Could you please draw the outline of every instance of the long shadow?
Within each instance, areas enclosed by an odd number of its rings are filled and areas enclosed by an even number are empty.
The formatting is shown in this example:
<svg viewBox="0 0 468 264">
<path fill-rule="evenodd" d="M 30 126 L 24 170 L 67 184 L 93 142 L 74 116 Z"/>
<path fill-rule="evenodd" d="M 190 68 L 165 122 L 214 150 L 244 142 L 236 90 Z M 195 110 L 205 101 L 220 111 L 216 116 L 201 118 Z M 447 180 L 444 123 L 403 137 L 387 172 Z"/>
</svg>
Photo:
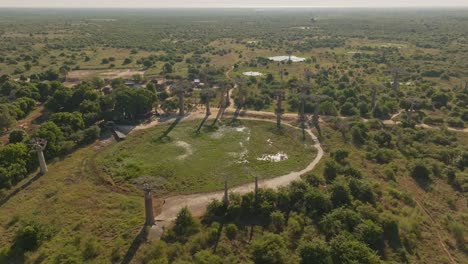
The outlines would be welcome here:
<svg viewBox="0 0 468 264">
<path fill-rule="evenodd" d="M 215 244 L 213 248 L 213 253 L 216 253 L 217 248 L 220 240 L 221 238 L 222 232 L 224 225 L 224 223 L 221 223 L 219 227 L 216 240 Z"/>
<path fill-rule="evenodd" d="M 147 238 L 149 229 L 147 225 L 146 225 L 141 228 L 141 229 L 133 241 L 126 253 L 125 256 L 122 261 L 121 264 L 128 264 L 131 262 L 135 255 L 141 245 L 146 239 Z"/>
<path fill-rule="evenodd" d="M 196 134 L 199 134 L 201 129 L 202 128 L 204 124 L 207 120 L 209 117 L 209 115 L 205 115 L 204 119 L 202 121 L 198 127 L 196 131 Z"/>
<path fill-rule="evenodd" d="M 168 128 L 159 139 L 164 139 L 162 138 L 168 137 L 169 133 L 176 127 L 183 117 L 178 117 Z"/>
<path fill-rule="evenodd" d="M 1 206 L 11 199 L 13 197 L 16 195 L 22 190 L 26 188 L 36 181 L 42 176 L 41 173 L 37 173 L 37 174 L 22 185 L 18 187 L 13 191 L 6 196 L 1 199 L 0 200 L 0 206 Z"/>
<path fill-rule="evenodd" d="M 236 110 L 231 121 L 231 124 L 235 123 L 237 120 L 237 119 L 239 116 L 243 107 L 240 104 L 236 109 Z"/>
</svg>

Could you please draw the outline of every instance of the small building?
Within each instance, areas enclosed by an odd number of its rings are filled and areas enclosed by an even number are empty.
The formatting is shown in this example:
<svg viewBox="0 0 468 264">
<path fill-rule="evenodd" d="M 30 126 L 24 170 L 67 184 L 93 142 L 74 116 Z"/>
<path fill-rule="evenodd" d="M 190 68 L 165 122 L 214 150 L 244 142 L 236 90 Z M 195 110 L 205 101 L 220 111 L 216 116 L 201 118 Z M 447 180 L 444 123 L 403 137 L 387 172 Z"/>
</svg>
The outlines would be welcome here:
<svg viewBox="0 0 468 264">
<path fill-rule="evenodd" d="M 194 81 L 192 83 L 193 87 L 199 87 L 201 83 L 200 79 L 194 79 Z"/>
<path fill-rule="evenodd" d="M 118 130 L 115 128 L 113 129 L 114 135 L 118 141 L 120 141 L 126 139 L 126 135 L 122 132 Z"/>
<path fill-rule="evenodd" d="M 135 81 L 131 80 L 127 80 L 123 83 L 127 86 L 131 86 L 130 87 L 135 85 L 137 83 Z"/>
</svg>

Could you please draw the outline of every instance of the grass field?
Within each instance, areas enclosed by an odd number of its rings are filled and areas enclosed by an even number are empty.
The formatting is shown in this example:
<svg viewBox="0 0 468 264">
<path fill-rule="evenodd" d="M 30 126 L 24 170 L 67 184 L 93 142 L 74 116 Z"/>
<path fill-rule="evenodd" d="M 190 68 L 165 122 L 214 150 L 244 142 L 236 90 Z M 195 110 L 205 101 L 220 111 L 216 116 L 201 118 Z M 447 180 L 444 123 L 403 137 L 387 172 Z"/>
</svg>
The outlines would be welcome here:
<svg viewBox="0 0 468 264">
<path fill-rule="evenodd" d="M 94 147 L 86 147 L 63 159 L 50 164 L 48 174 L 41 177 L 27 188 L 21 191 L 0 207 L 0 234 L 2 234 L 0 241 L 0 263 L 66 263 L 82 263 L 86 258 L 86 249 L 92 243 L 96 255 L 86 260 L 90 263 L 110 263 L 112 258 L 117 261 L 121 260 L 138 230 L 144 222 L 142 193 L 138 192 L 135 188 L 128 188 L 113 186 L 103 182 L 96 175 L 87 169 L 88 158 L 95 155 Z M 3 259 L 5 253 L 13 242 L 16 231 L 29 224 L 37 226 L 44 230 L 47 237 L 39 249 L 26 255 Z"/>
<path fill-rule="evenodd" d="M 163 134 L 171 128 L 170 124 L 139 132 L 131 136 L 125 141 L 114 145 L 103 151 L 96 159 L 97 166 L 108 174 L 116 181 L 138 181 L 141 175 L 148 175 L 159 187 L 157 192 L 173 192 L 184 193 L 203 192 L 215 190 L 222 188 L 224 179 L 228 179 L 231 186 L 253 181 L 254 174 L 264 178 L 279 176 L 294 170 L 303 169 L 316 155 L 310 138 L 303 142 L 301 131 L 285 126 L 282 132 L 277 132 L 275 123 L 251 121 L 243 121 L 236 127 L 222 126 L 218 129 L 213 129 L 209 126 L 205 126 L 199 136 L 194 132 L 200 121 L 181 122 L 165 138 Z M 257 160 L 265 154 L 273 155 L 284 151 L 289 159 L 277 162 Z"/>
</svg>

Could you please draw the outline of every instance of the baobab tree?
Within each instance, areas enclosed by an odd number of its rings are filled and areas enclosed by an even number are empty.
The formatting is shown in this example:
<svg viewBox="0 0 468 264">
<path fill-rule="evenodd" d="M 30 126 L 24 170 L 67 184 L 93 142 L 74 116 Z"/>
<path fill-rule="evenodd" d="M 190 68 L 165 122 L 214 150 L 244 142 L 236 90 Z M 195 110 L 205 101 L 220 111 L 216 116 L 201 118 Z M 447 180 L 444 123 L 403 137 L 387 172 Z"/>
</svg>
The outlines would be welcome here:
<svg viewBox="0 0 468 264">
<path fill-rule="evenodd" d="M 215 96 L 215 92 L 213 89 L 209 88 L 202 90 L 202 92 L 200 94 L 200 100 L 205 106 L 206 111 L 205 112 L 205 116 L 204 118 L 197 129 L 196 132 L 198 134 L 206 121 L 211 114 L 210 105 L 210 100 Z"/>
<path fill-rule="evenodd" d="M 344 142 L 347 143 L 348 141 L 347 134 L 349 130 L 349 125 L 346 119 L 344 118 L 339 117 L 338 116 L 336 125 L 342 136 Z"/>
<path fill-rule="evenodd" d="M 143 186 L 144 195 L 145 199 L 145 224 L 150 226 L 154 224 L 154 215 L 152 199 L 152 192 L 151 194 L 152 188 L 148 185 L 150 184 L 145 183 Z"/>
<path fill-rule="evenodd" d="M 398 91 L 399 91 L 399 82 L 401 77 L 408 74 L 408 73 L 405 69 L 398 67 L 393 66 L 388 69 L 387 72 L 391 74 L 393 79 L 393 83 L 392 86 L 393 90 Z"/>
<path fill-rule="evenodd" d="M 322 102 L 329 98 L 328 96 L 324 95 L 313 95 L 312 97 L 312 101 L 314 101 L 316 103 L 313 116 L 312 119 L 312 123 L 318 132 L 320 137 L 322 136 L 321 131 L 320 124 L 319 119 L 320 121 L 320 106 L 321 102 Z"/>
<path fill-rule="evenodd" d="M 218 83 L 218 88 L 220 92 L 220 100 L 219 109 L 215 119 L 213 122 L 213 124 L 214 126 L 223 115 L 226 108 L 229 103 L 229 95 L 230 85 L 228 82 L 224 81 Z"/>
<path fill-rule="evenodd" d="M 240 113 L 240 112 L 244 106 L 245 100 L 245 96 L 243 84 L 243 80 L 240 78 L 239 77 L 236 81 L 234 88 L 238 88 L 237 107 L 235 112 L 231 121 L 231 123 L 234 123 L 237 119 L 237 118 Z"/>
<path fill-rule="evenodd" d="M 308 84 L 302 84 L 301 89 L 300 100 L 300 104 L 299 115 L 301 126 L 303 136 L 303 140 L 305 140 L 305 135 L 306 121 L 307 119 L 305 113 L 305 100 L 309 89 Z"/>
<path fill-rule="evenodd" d="M 382 90 L 382 85 L 381 85 L 377 83 L 372 83 L 369 85 L 372 90 L 371 103 L 371 113 L 375 113 L 374 112 L 377 106 L 377 97 L 380 90 Z"/>
<path fill-rule="evenodd" d="M 286 52 L 288 55 L 288 62 L 291 62 L 292 51 L 291 50 L 287 50 Z"/>
<path fill-rule="evenodd" d="M 179 81 L 172 85 L 171 89 L 172 89 L 173 94 L 177 95 L 179 99 L 179 115 L 182 116 L 185 114 L 184 108 L 185 102 L 185 95 L 188 90 L 191 89 L 191 85 L 188 81 L 184 80 L 185 81 Z"/>
<path fill-rule="evenodd" d="M 36 152 L 38 159 L 38 160 L 40 167 L 40 171 L 42 175 L 45 175 L 48 171 L 47 165 L 45 159 L 43 152 L 47 145 L 47 140 L 45 139 L 39 138 L 36 138 L 32 139 L 29 145 L 34 153 L 35 152 Z"/>
<path fill-rule="evenodd" d="M 414 108 L 418 106 L 420 104 L 420 100 L 419 98 L 411 97 L 413 98 L 408 98 L 405 102 L 406 106 L 404 107 L 407 114 L 407 121 L 408 125 L 412 126 L 413 116 Z M 409 105 L 409 110 L 408 108 Z"/>
<path fill-rule="evenodd" d="M 277 129 L 280 130 L 281 128 L 282 114 L 283 116 L 284 110 L 282 107 L 282 103 L 284 99 L 285 95 L 284 86 L 286 85 L 282 82 L 275 85 L 274 86 L 275 93 L 277 100 L 277 105 L 275 110 L 277 122 Z"/>
</svg>

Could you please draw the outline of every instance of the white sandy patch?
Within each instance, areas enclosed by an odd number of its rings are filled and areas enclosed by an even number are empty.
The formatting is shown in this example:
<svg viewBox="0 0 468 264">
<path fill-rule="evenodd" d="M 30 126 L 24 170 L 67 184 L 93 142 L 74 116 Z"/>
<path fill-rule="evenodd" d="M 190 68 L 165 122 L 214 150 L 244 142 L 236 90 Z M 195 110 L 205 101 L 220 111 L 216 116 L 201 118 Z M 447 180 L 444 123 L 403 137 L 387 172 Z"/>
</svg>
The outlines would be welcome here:
<svg viewBox="0 0 468 264">
<path fill-rule="evenodd" d="M 180 160 L 184 159 L 193 154 L 193 150 L 190 144 L 186 142 L 182 141 L 176 141 L 175 144 L 178 147 L 180 147 L 184 149 L 185 150 L 185 154 L 179 156 L 176 158 Z"/>
<path fill-rule="evenodd" d="M 249 72 L 243 72 L 243 75 L 248 76 L 263 76 L 263 73 L 257 72 L 247 71 Z"/>
<path fill-rule="evenodd" d="M 289 61 L 290 58 L 292 62 L 302 62 L 306 60 L 305 58 L 298 57 L 294 56 L 290 56 L 286 55 L 284 56 L 278 56 L 270 57 L 267 59 L 274 61 Z"/>
<path fill-rule="evenodd" d="M 281 151 L 275 154 L 264 154 L 260 157 L 257 157 L 257 160 L 264 161 L 274 162 L 278 162 L 283 161 L 288 159 L 288 155 L 285 153 Z"/>
<path fill-rule="evenodd" d="M 273 141 L 271 139 L 267 139 L 267 142 L 269 146 L 273 146 Z"/>
</svg>

